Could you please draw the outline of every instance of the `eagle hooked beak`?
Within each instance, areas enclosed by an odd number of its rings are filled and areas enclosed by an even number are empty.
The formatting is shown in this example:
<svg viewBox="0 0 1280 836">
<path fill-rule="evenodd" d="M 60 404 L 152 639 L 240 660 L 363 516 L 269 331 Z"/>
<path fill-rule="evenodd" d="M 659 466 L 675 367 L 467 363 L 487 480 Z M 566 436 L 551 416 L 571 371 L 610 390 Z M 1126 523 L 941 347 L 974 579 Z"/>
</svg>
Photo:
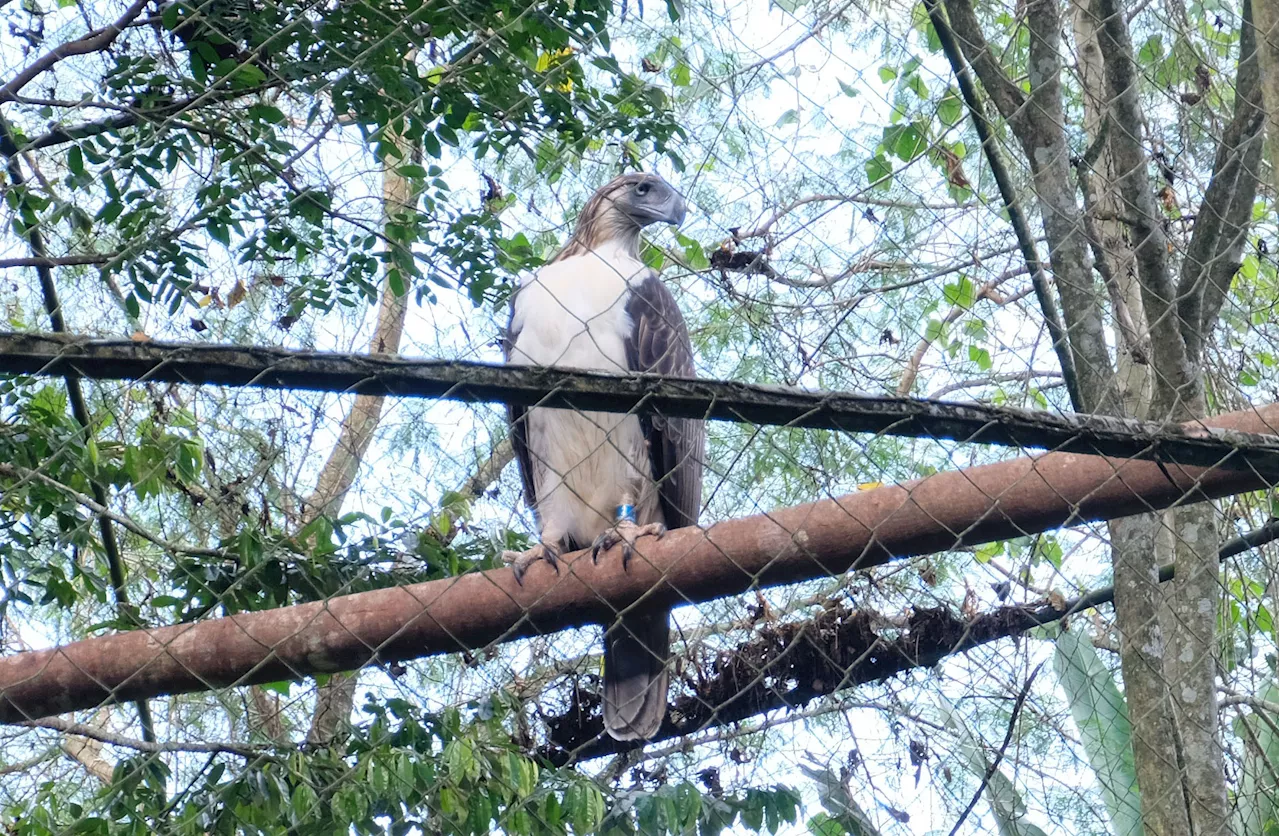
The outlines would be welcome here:
<svg viewBox="0 0 1280 836">
<path fill-rule="evenodd" d="M 678 226 L 684 222 L 686 215 L 686 204 L 683 198 L 674 188 L 658 177 L 653 176 L 644 179 L 633 186 L 627 202 L 626 212 L 639 226 L 644 227 L 654 223 L 662 222 Z"/>
</svg>

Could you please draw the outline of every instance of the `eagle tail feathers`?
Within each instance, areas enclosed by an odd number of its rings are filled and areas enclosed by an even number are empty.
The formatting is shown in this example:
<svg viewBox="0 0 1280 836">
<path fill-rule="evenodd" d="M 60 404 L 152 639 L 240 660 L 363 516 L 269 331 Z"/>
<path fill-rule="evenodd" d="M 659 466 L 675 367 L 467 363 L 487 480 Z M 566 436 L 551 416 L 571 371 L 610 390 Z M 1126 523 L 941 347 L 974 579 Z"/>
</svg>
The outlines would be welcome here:
<svg viewBox="0 0 1280 836">
<path fill-rule="evenodd" d="M 667 666 L 670 651 L 669 610 L 627 614 L 606 630 L 604 662 L 604 722 L 607 733 L 616 740 L 641 740 L 653 737 L 661 726 L 666 714 L 669 677 Z"/>
</svg>

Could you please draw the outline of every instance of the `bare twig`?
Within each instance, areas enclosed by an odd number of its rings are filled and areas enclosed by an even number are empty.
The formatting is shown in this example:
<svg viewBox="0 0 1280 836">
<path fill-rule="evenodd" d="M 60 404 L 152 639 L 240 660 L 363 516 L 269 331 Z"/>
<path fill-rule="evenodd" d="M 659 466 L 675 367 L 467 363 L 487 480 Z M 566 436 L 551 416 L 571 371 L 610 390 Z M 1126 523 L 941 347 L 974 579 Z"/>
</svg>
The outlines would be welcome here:
<svg viewBox="0 0 1280 836">
<path fill-rule="evenodd" d="M 269 749 L 222 742 L 160 742 L 143 740 L 111 732 L 96 726 L 57 718 L 44 718 L 39 720 L 25 722 L 20 724 L 33 728 L 44 728 L 110 745 L 133 749 L 142 752 L 156 754 L 178 752 L 232 754 L 247 758 L 269 757 Z"/>
<path fill-rule="evenodd" d="M 1061 379 L 1061 373 L 1055 370 L 1037 369 L 1024 371 L 992 374 L 985 377 L 963 380 L 943 386 L 928 395 L 929 399 L 936 400 L 955 392 L 974 387 L 1006 382 L 1027 382 L 1039 378 L 1052 378 Z"/>
<path fill-rule="evenodd" d="M 977 789 L 950 832 L 949 836 L 955 836 L 975 806 L 997 770 L 1013 737 L 1021 711 L 1032 685 L 1044 662 L 1040 662 L 1031 672 L 1015 700 L 1004 739 L 995 756 L 987 768 Z"/>
<path fill-rule="evenodd" d="M 151 0 L 135 0 L 117 20 L 105 27 L 91 32 L 76 40 L 61 44 L 39 58 L 20 72 L 11 80 L 0 88 L 0 103 L 14 101 L 16 96 L 27 84 L 66 58 L 98 51 L 105 48 L 115 41 L 124 30 L 143 10 Z"/>
<path fill-rule="evenodd" d="M 6 476 L 24 481 L 34 480 L 53 488 L 69 497 L 96 516 L 112 521 L 170 554 L 185 554 L 221 558 L 228 557 L 228 552 L 220 549 L 186 546 L 166 540 L 154 534 L 126 515 L 117 513 L 100 503 L 94 498 L 84 494 L 38 471 L 16 465 L 0 462 L 0 476 Z"/>
</svg>

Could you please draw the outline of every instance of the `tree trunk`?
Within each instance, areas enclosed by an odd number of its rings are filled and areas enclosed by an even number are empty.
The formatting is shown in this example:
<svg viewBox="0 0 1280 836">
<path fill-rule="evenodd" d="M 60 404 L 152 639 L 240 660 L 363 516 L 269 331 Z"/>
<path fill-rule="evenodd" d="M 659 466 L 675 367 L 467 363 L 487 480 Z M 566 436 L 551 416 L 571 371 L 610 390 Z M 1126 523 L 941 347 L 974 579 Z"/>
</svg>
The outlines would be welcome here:
<svg viewBox="0 0 1280 836">
<path fill-rule="evenodd" d="M 303 505 L 304 524 L 317 516 L 337 514 L 356 477 L 380 420 L 385 397 L 359 394 L 342 424 L 338 440 L 317 481 L 316 489 Z M 345 733 L 354 704 L 359 671 L 334 675 L 317 689 L 317 698 L 306 740 L 309 747 L 330 746 Z M 401 296 L 392 289 L 389 280 L 384 279 L 377 321 L 370 345 L 370 354 L 397 354 L 399 349 L 407 310 L 407 295 Z M 399 158 L 385 160 L 383 170 L 383 207 L 384 227 L 399 215 L 414 211 L 415 196 L 409 180 L 397 173 L 396 168 L 404 159 L 405 143 L 397 136 L 392 140 L 402 154 Z"/>
<path fill-rule="evenodd" d="M 1280 40 L 1280 27 L 1278 23 L 1278 8 L 1275 0 L 1250 0 L 1257 34 L 1264 106 L 1266 113 L 1266 157 L 1271 167 L 1270 176 L 1267 182 L 1273 196 L 1280 196 L 1277 180 L 1280 161 L 1278 150 L 1280 139 L 1280 124 L 1278 120 L 1278 44 Z"/>
<path fill-rule="evenodd" d="M 1123 415 L 1141 418 L 1147 417 L 1151 394 L 1150 364 L 1145 311 L 1136 278 L 1133 252 L 1121 221 L 1122 208 L 1114 185 L 1117 173 L 1113 156 L 1105 141 L 1107 106 L 1102 58 L 1097 35 L 1097 21 L 1091 13 L 1087 0 L 1073 0 L 1072 16 L 1078 72 L 1082 88 L 1086 134 L 1091 144 L 1103 142 L 1092 171 L 1081 161 L 1082 175 L 1093 189 L 1091 204 L 1085 206 L 1086 222 L 1096 227 L 1099 252 L 1095 254 L 1095 266 L 1103 277 L 1111 302 L 1116 360 L 1116 373 Z"/>
</svg>

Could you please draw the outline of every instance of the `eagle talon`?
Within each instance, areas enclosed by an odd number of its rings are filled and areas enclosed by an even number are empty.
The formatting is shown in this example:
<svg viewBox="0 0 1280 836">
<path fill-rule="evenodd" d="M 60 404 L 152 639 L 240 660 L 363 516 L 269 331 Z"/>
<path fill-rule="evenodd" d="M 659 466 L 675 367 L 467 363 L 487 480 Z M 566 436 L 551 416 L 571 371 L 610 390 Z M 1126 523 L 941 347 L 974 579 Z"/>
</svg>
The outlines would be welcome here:
<svg viewBox="0 0 1280 836">
<path fill-rule="evenodd" d="M 544 543 L 540 543 L 523 552 L 504 550 L 501 554 L 501 559 L 511 565 L 515 579 L 519 585 L 523 586 L 523 578 L 529 566 L 540 560 L 545 560 L 558 575 L 560 551 L 557 547 Z"/>
<path fill-rule="evenodd" d="M 604 531 L 597 537 L 592 546 L 592 564 L 598 563 L 598 556 L 601 551 L 607 551 L 619 544 L 623 544 L 622 559 L 623 568 L 625 572 L 634 551 L 634 544 L 639 537 L 648 535 L 660 539 L 667 531 L 666 526 L 658 522 L 641 526 L 629 520 L 623 520 L 613 527 Z"/>
</svg>

